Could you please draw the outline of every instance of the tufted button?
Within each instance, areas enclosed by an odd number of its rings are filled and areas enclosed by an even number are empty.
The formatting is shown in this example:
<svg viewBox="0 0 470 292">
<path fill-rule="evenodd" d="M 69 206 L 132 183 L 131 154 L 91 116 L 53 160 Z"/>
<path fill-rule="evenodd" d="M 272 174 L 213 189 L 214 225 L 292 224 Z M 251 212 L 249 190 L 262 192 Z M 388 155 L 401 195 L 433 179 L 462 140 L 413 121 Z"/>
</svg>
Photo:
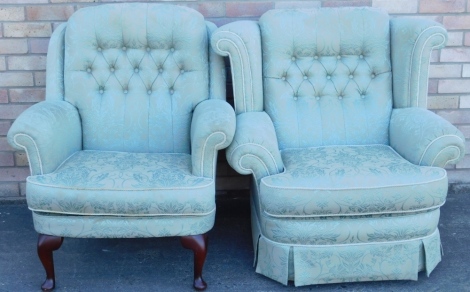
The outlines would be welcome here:
<svg viewBox="0 0 470 292">
<path fill-rule="evenodd" d="M 320 97 L 318 96 L 315 97 L 316 100 L 320 100 Z"/>
<path fill-rule="evenodd" d="M 364 57 L 362 54 L 358 57 L 361 59 L 365 58 Z"/>
<path fill-rule="evenodd" d="M 297 98 L 299 97 L 295 96 L 292 98 L 296 101 L 299 99 Z"/>
<path fill-rule="evenodd" d="M 148 90 L 147 93 L 149 95 L 153 92 L 150 90 Z"/>
<path fill-rule="evenodd" d="M 139 68 L 135 68 L 134 71 L 136 73 L 140 72 L 139 71 Z"/>
<path fill-rule="evenodd" d="M 102 94 L 104 93 L 104 88 L 102 87 L 99 88 L 99 93 Z"/>
<path fill-rule="evenodd" d="M 341 57 L 340 55 L 336 55 L 338 56 L 336 57 L 338 60 L 342 58 Z"/>
<path fill-rule="evenodd" d="M 96 49 L 100 52 L 103 50 L 101 49 L 103 48 L 99 47 Z"/>
<path fill-rule="evenodd" d="M 86 71 L 89 73 L 91 73 L 91 68 L 87 68 Z"/>
<path fill-rule="evenodd" d="M 174 93 L 174 89 L 172 88 L 171 87 L 169 91 L 170 95 L 173 95 Z"/>
<path fill-rule="evenodd" d="M 284 77 L 283 75 L 281 79 L 285 81 L 286 79 L 285 75 Z"/>
<path fill-rule="evenodd" d="M 329 81 L 331 79 L 331 75 L 327 75 L 326 77 Z"/>
<path fill-rule="evenodd" d="M 343 98 L 342 94 L 341 96 L 340 94 L 338 97 L 339 100 L 342 100 Z"/>
<path fill-rule="evenodd" d="M 293 61 L 297 60 L 296 59 L 294 56 L 290 59 Z"/>
<path fill-rule="evenodd" d="M 363 95 L 362 93 L 361 98 L 364 99 L 365 97 L 364 93 Z"/>
<path fill-rule="evenodd" d="M 115 71 L 115 68 L 114 67 L 110 67 L 110 71 L 113 72 Z"/>
<path fill-rule="evenodd" d="M 319 58 L 318 55 L 315 55 L 314 58 L 316 60 Z"/>
<path fill-rule="evenodd" d="M 371 75 L 371 78 L 375 78 L 376 76 L 373 72 Z"/>
<path fill-rule="evenodd" d="M 128 93 L 128 90 L 126 89 L 124 89 L 123 93 L 126 94 Z"/>
<path fill-rule="evenodd" d="M 308 79 L 307 75 L 304 75 L 303 78 L 304 80 Z"/>
<path fill-rule="evenodd" d="M 184 74 L 185 72 L 184 68 L 183 70 L 182 68 L 180 71 L 181 74 Z"/>
<path fill-rule="evenodd" d="M 162 73 L 163 71 L 162 67 L 161 69 L 160 67 L 158 70 L 159 73 Z"/>
<path fill-rule="evenodd" d="M 126 45 L 125 47 L 124 45 L 122 48 L 123 51 L 126 51 L 127 49 Z"/>
<path fill-rule="evenodd" d="M 351 75 L 350 73 L 349 78 L 352 79 L 353 77 L 352 73 Z"/>
<path fill-rule="evenodd" d="M 176 50 L 173 48 L 171 48 L 170 51 L 173 52 Z"/>
<path fill-rule="evenodd" d="M 149 48 L 151 47 L 147 47 L 146 50 L 148 52 L 150 52 L 151 49 Z"/>
</svg>

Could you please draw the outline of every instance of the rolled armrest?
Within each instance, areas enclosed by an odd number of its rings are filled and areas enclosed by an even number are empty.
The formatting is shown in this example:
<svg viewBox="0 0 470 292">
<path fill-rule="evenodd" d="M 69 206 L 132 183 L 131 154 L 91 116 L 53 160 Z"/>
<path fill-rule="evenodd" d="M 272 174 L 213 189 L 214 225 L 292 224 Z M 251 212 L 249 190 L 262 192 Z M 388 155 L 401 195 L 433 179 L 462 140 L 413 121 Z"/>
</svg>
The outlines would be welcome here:
<svg viewBox="0 0 470 292">
<path fill-rule="evenodd" d="M 53 171 L 67 158 L 72 154 L 82 148 L 82 138 L 80 118 L 77 109 L 69 103 L 64 101 L 44 101 L 34 105 L 21 114 L 12 125 L 8 133 L 8 140 L 11 146 L 17 149 L 26 151 L 32 175 L 36 175 L 49 173 Z"/>
<path fill-rule="evenodd" d="M 278 146 L 278 142 L 273 124 L 269 116 L 264 112 L 248 112 L 237 116 L 237 128 L 233 142 L 228 148 L 226 152 L 227 159 L 232 168 L 241 174 L 253 174 L 257 181 L 266 176 L 273 175 L 282 172 L 284 167 Z"/>
<path fill-rule="evenodd" d="M 461 160 L 465 153 L 465 139 L 462 133 L 454 126 L 446 120 L 430 111 L 420 108 L 393 109 L 390 125 L 390 144 L 398 153 L 411 162 L 418 165 L 435 166 L 443 167 L 448 163 L 454 164 Z"/>
<path fill-rule="evenodd" d="M 198 104 L 194 110 L 191 127 L 191 143 L 192 169 L 193 175 L 214 178 L 215 176 L 215 166 L 217 158 L 217 150 L 226 148 L 232 141 L 235 131 L 235 114 L 233 109 L 226 101 L 214 99 L 209 99 Z"/>
<path fill-rule="evenodd" d="M 223 26 L 219 28 L 212 34 L 211 45 L 215 52 L 223 56 L 229 56 L 231 66 L 234 97 L 234 107 L 237 114 L 245 112 L 256 111 L 263 111 L 263 96 L 261 58 L 261 39 L 259 25 L 254 21 L 237 21 Z"/>
<path fill-rule="evenodd" d="M 444 27 L 440 24 L 431 20 L 404 18 L 396 18 L 391 20 L 391 56 L 393 76 L 394 108 L 417 107 L 427 108 L 427 97 L 430 55 L 433 49 L 439 49 L 445 46 L 447 39 L 447 33 Z"/>
</svg>

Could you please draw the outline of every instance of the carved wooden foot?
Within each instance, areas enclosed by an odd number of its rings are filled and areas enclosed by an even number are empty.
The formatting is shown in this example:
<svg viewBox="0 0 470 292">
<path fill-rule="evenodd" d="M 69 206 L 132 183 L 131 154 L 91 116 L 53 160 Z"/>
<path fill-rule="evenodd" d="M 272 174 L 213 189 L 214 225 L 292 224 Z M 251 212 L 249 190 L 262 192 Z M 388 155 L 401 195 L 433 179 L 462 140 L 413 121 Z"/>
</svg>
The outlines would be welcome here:
<svg viewBox="0 0 470 292">
<path fill-rule="evenodd" d="M 39 234 L 37 248 L 38 255 L 43 266 L 46 272 L 46 279 L 40 288 L 44 291 L 50 291 L 54 289 L 55 285 L 55 277 L 53 257 L 53 251 L 59 249 L 62 244 L 64 238 L 62 237 L 53 236 L 49 235 Z"/>
<path fill-rule="evenodd" d="M 202 277 L 202 271 L 205 260 L 206 260 L 208 239 L 207 234 L 200 235 L 186 236 L 181 237 L 181 243 L 183 247 L 187 249 L 191 249 L 194 253 L 194 280 L 193 287 L 197 290 L 201 291 L 206 289 L 207 285 Z"/>
</svg>

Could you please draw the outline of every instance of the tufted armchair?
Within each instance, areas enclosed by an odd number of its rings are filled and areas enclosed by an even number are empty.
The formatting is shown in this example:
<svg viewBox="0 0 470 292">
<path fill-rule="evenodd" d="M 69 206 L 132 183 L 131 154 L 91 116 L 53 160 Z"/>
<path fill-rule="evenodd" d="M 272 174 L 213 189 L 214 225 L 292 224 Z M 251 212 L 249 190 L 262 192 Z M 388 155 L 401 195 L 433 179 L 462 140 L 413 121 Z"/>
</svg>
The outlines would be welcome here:
<svg viewBox="0 0 470 292">
<path fill-rule="evenodd" d="M 285 284 L 292 279 L 296 286 L 337 282 L 416 279 L 419 271 L 425 270 L 428 276 L 441 259 L 441 247 L 438 226 L 440 208 L 445 202 L 448 186 L 445 165 L 458 162 L 464 156 L 464 137 L 453 125 L 426 109 L 428 70 L 431 50 L 445 45 L 447 33 L 441 25 L 428 20 L 400 18 L 392 19 L 383 11 L 370 8 L 329 8 L 314 10 L 273 10 L 264 14 L 258 22 L 246 21 L 234 22 L 219 28 L 213 35 L 211 43 L 216 52 L 230 58 L 233 79 L 237 124 L 234 140 L 226 151 L 228 162 L 240 174 L 252 174 L 252 227 L 256 272 Z"/>
<path fill-rule="evenodd" d="M 81 9 L 56 29 L 51 39 L 48 52 L 46 100 L 33 106 L 19 116 L 8 133 L 9 142 L 14 148 L 26 150 L 32 175 L 27 178 L 26 194 L 28 206 L 32 212 L 35 230 L 39 233 L 38 253 L 47 275 L 42 290 L 54 289 L 55 279 L 52 252 L 60 247 L 64 237 L 93 238 L 123 238 L 180 236 L 183 247 L 194 250 L 194 288 L 203 290 L 206 286 L 202 278 L 202 270 L 207 250 L 207 232 L 213 227 L 215 215 L 215 173 L 217 150 L 227 147 L 232 140 L 235 129 L 235 115 L 231 106 L 225 102 L 225 72 L 223 59 L 210 49 L 209 39 L 216 26 L 208 22 L 196 11 L 178 6 L 134 3 L 105 5 Z"/>
</svg>

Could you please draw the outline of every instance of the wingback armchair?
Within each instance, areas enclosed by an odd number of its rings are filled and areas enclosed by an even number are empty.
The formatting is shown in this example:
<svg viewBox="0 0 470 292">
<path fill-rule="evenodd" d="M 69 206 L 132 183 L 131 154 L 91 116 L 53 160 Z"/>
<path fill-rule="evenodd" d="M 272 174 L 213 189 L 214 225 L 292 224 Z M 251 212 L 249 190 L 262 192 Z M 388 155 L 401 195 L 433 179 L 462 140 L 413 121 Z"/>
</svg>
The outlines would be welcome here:
<svg viewBox="0 0 470 292">
<path fill-rule="evenodd" d="M 441 247 L 438 226 L 440 208 L 445 201 L 449 184 L 444 165 L 458 162 L 464 156 L 464 137 L 453 125 L 426 109 L 429 61 L 431 50 L 445 46 L 447 34 L 440 24 L 428 20 L 400 18 L 390 19 L 386 12 L 370 8 L 328 8 L 315 10 L 273 10 L 264 14 L 258 21 L 239 21 L 221 27 L 212 35 L 211 44 L 218 54 L 229 56 L 232 71 L 237 125 L 234 140 L 226 151 L 228 162 L 240 174 L 252 174 L 252 229 L 256 271 L 285 285 L 292 279 L 296 286 L 314 284 L 357 281 L 416 279 L 419 271 L 424 270 L 429 275 L 441 259 Z"/>
<path fill-rule="evenodd" d="M 135 3 L 103 5 L 81 9 L 53 32 L 48 51 L 46 100 L 31 107 L 18 117 L 8 133 L 9 142 L 13 147 L 26 151 L 32 176 L 27 177 L 26 193 L 27 203 L 32 212 L 35 230 L 39 233 L 38 253 L 46 272 L 46 280 L 42 286 L 43 290 L 54 289 L 55 277 L 52 252 L 60 247 L 64 237 L 93 238 L 123 238 L 180 236 L 183 247 L 194 250 L 194 288 L 203 290 L 206 286 L 202 278 L 202 270 L 207 250 L 207 232 L 213 227 L 215 215 L 215 174 L 217 151 L 229 145 L 235 132 L 235 114 L 232 107 L 225 101 L 225 72 L 223 59 L 210 48 L 210 36 L 216 27 L 196 11 L 183 7 L 168 5 Z"/>
</svg>

